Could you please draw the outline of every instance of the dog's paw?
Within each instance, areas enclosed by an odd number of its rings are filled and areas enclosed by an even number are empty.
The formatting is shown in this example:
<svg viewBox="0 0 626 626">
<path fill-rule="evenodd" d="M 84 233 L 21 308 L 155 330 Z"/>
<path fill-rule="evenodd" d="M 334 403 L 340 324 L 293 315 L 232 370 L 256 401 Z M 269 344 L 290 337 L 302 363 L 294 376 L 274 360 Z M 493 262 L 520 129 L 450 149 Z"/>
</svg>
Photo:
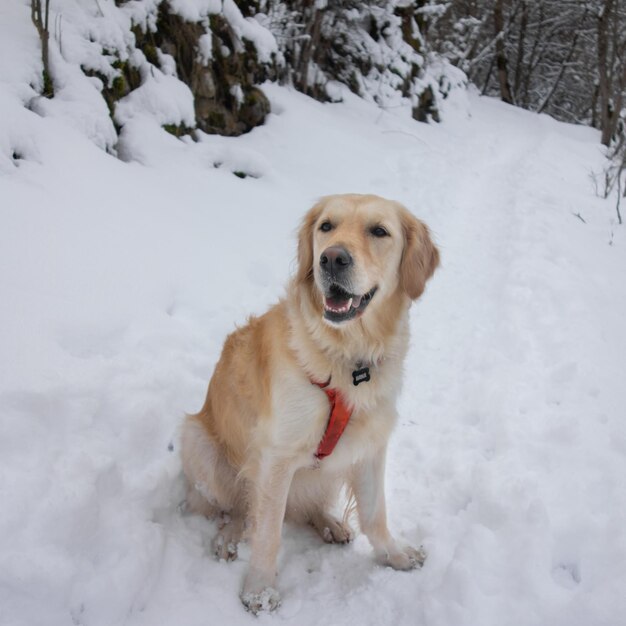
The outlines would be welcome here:
<svg viewBox="0 0 626 626">
<path fill-rule="evenodd" d="M 236 517 L 232 518 L 227 514 L 223 513 L 218 524 L 219 530 L 212 543 L 213 552 L 218 560 L 234 561 L 238 555 L 238 545 L 242 537 L 244 523 L 242 519 Z"/>
<path fill-rule="evenodd" d="M 311 523 L 321 537 L 326 543 L 345 544 L 351 542 L 354 538 L 354 532 L 350 526 L 331 515 L 325 513 L 312 519 Z"/>
<path fill-rule="evenodd" d="M 233 561 L 237 559 L 238 553 L 238 543 L 228 540 L 223 534 L 219 533 L 215 538 L 212 545 L 215 556 L 218 560 Z"/>
<path fill-rule="evenodd" d="M 271 612 L 280 606 L 280 596 L 277 590 L 271 587 L 268 587 L 259 592 L 245 592 L 241 594 L 241 600 L 246 610 L 256 615 L 261 612 Z"/>
<path fill-rule="evenodd" d="M 327 543 L 345 544 L 351 542 L 355 536 L 349 525 L 336 521 L 335 521 L 323 527 L 321 534 L 322 539 Z"/>
<path fill-rule="evenodd" d="M 426 553 L 422 547 L 416 549 L 410 546 L 400 547 L 397 551 L 388 552 L 378 559 L 382 564 L 391 567 L 396 570 L 406 571 L 422 567 L 427 557 Z"/>
</svg>

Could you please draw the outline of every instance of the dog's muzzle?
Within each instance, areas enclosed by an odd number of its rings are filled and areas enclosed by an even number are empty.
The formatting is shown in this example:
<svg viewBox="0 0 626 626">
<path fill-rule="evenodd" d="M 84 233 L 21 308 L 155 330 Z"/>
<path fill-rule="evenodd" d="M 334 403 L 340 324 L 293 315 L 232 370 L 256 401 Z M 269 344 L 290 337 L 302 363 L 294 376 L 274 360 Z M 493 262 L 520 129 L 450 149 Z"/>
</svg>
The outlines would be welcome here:
<svg viewBox="0 0 626 626">
<path fill-rule="evenodd" d="M 335 323 L 339 323 L 354 319 L 361 315 L 371 300 L 377 289 L 376 286 L 363 295 L 354 294 L 351 282 L 351 271 L 354 266 L 353 258 L 344 246 L 331 246 L 323 251 L 319 258 L 320 274 L 324 295 L 324 318 Z"/>
</svg>

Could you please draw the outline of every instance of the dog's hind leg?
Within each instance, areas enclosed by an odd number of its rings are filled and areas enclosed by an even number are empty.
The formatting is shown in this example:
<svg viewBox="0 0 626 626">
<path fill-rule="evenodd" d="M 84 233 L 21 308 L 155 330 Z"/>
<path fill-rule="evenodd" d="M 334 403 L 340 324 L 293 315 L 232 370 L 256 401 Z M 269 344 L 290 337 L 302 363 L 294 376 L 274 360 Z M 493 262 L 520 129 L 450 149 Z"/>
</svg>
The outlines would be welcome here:
<svg viewBox="0 0 626 626">
<path fill-rule="evenodd" d="M 233 560 L 237 557 L 237 545 L 241 538 L 245 523 L 245 512 L 240 504 L 242 488 L 235 470 L 215 444 L 209 434 L 196 416 L 189 416 L 184 423 L 181 438 L 181 450 L 184 470 L 188 483 L 186 507 L 189 512 L 200 514 L 210 519 L 218 519 L 218 532 L 213 541 L 213 549 L 218 559 Z"/>
<path fill-rule="evenodd" d="M 289 519 L 301 523 L 311 525 L 325 542 L 344 544 L 350 542 L 354 537 L 354 533 L 347 520 L 347 515 L 343 520 L 330 513 L 338 501 L 343 481 L 338 478 L 322 475 L 316 470 L 303 469 L 297 472 L 294 478 L 289 496 L 287 515 Z"/>
<path fill-rule="evenodd" d="M 182 510 L 187 513 L 202 515 L 211 520 L 216 518 L 221 512 L 220 508 L 215 504 L 211 503 L 196 486 L 191 484 L 187 479 L 187 489 L 186 498 L 182 506 Z"/>
</svg>

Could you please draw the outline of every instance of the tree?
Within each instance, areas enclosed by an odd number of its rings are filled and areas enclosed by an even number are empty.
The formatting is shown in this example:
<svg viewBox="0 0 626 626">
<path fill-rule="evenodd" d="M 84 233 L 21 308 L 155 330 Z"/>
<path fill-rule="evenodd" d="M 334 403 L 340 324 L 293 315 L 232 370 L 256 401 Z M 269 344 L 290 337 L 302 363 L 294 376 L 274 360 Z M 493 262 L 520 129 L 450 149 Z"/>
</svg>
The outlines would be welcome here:
<svg viewBox="0 0 626 626">
<path fill-rule="evenodd" d="M 493 12 L 495 31 L 495 46 L 497 73 L 501 99 L 505 102 L 511 104 L 515 104 L 509 81 L 507 58 L 504 41 L 505 33 L 505 28 L 503 10 L 503 0 L 495 0 Z"/>
<path fill-rule="evenodd" d="M 626 89 L 626 8 L 623 0 L 450 0 L 436 24 L 428 30 L 429 45 L 465 71 L 470 79 L 486 93 L 531 110 L 548 113 L 564 121 L 591 124 L 601 130 L 603 144 L 608 145 L 617 132 Z"/>
<path fill-rule="evenodd" d="M 624 102 L 624 93 L 626 89 L 626 22 L 623 9 L 620 5 L 619 0 L 602 0 L 597 8 L 597 53 L 598 75 L 598 92 L 597 101 L 599 109 L 598 123 L 602 136 L 601 142 L 608 147 L 615 138 L 618 130 L 618 123 Z"/>
<path fill-rule="evenodd" d="M 47 97 L 52 97 L 53 93 L 53 84 L 50 71 L 49 60 L 49 10 L 50 0 L 31 0 L 31 19 L 36 28 L 40 38 L 42 49 L 43 77 L 43 95 Z"/>
</svg>

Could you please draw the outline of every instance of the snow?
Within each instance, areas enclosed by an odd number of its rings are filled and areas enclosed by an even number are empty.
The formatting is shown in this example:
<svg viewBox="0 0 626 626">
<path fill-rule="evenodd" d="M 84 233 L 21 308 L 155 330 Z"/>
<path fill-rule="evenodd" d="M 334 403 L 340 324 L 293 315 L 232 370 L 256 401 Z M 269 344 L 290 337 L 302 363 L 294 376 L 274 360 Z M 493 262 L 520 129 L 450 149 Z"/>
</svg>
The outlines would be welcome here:
<svg viewBox="0 0 626 626">
<path fill-rule="evenodd" d="M 195 119 L 193 95 L 189 87 L 174 76 L 162 72 L 158 69 L 153 68 L 142 77 L 142 84 L 118 102 L 115 109 L 115 120 L 122 126 L 126 125 L 136 117 L 146 115 L 153 119 L 160 125 L 172 124 L 177 125 L 183 124 L 190 128 L 195 127 Z"/>
<path fill-rule="evenodd" d="M 253 43 L 257 51 L 259 60 L 268 63 L 272 60 L 272 55 L 278 53 L 278 48 L 277 43 L 273 35 L 256 20 L 252 18 L 244 18 L 241 13 L 234 0 L 223 0 L 222 9 L 224 16 L 230 25 L 236 37 L 240 39 L 247 39 Z M 240 41 L 240 47 L 243 48 L 243 46 Z"/>
<path fill-rule="evenodd" d="M 107 105 L 101 95 L 101 81 L 97 78 L 89 78 L 84 75 L 78 66 L 65 62 L 53 46 L 50 52 L 51 67 L 55 78 L 55 97 L 51 99 L 40 97 L 35 98 L 31 103 L 31 109 L 43 117 L 56 117 L 63 121 L 68 127 L 79 130 L 83 134 L 91 139 L 98 147 L 105 149 L 112 146 L 115 142 L 115 132 L 113 124 L 108 115 Z"/>
<path fill-rule="evenodd" d="M 58 58 L 67 88 L 51 101 L 33 100 L 40 64 L 26 6 L 7 2 L 0 5 L 1 52 L 20 46 L 20 56 L 0 54 L 0 573 L 0 624 L 12 625 L 252 624 L 237 597 L 250 552 L 245 545 L 235 563 L 215 562 L 210 553 L 214 524 L 178 511 L 183 492 L 177 433 L 184 414 L 199 409 L 226 333 L 279 298 L 294 267 L 296 228 L 305 210 L 321 195 L 340 192 L 376 193 L 402 201 L 433 228 L 444 262 L 411 314 L 412 341 L 386 475 L 391 530 L 412 545 L 423 544 L 429 555 L 423 570 L 404 574 L 377 566 L 364 536 L 346 547 L 326 546 L 309 529 L 285 526 L 278 581 L 283 606 L 258 623 L 330 624 L 615 626 L 626 612 L 626 492 L 625 360 L 626 236 L 615 220 L 614 204 L 595 197 L 590 174 L 603 166 L 598 134 L 457 90 L 447 99 L 441 125 L 417 124 L 404 109 L 381 110 L 343 90 L 342 104 L 321 104 L 283 87 L 263 85 L 273 108 L 266 124 L 237 139 L 199 134 L 197 143 L 167 135 L 152 98 L 129 97 L 129 116 L 116 149 L 124 161 L 106 153 L 108 112 L 91 100 L 91 83 Z M 189 100 L 171 76 L 152 77 L 161 99 L 184 121 Z"/>
<path fill-rule="evenodd" d="M 213 53 L 213 46 L 212 33 L 208 32 L 199 37 L 198 42 L 198 52 L 199 58 L 201 62 L 206 64 L 212 59 Z"/>
<path fill-rule="evenodd" d="M 187 21 L 198 21 L 211 14 L 220 13 L 222 4 L 221 0 L 171 0 L 170 5 L 173 12 L 181 16 Z"/>
</svg>

